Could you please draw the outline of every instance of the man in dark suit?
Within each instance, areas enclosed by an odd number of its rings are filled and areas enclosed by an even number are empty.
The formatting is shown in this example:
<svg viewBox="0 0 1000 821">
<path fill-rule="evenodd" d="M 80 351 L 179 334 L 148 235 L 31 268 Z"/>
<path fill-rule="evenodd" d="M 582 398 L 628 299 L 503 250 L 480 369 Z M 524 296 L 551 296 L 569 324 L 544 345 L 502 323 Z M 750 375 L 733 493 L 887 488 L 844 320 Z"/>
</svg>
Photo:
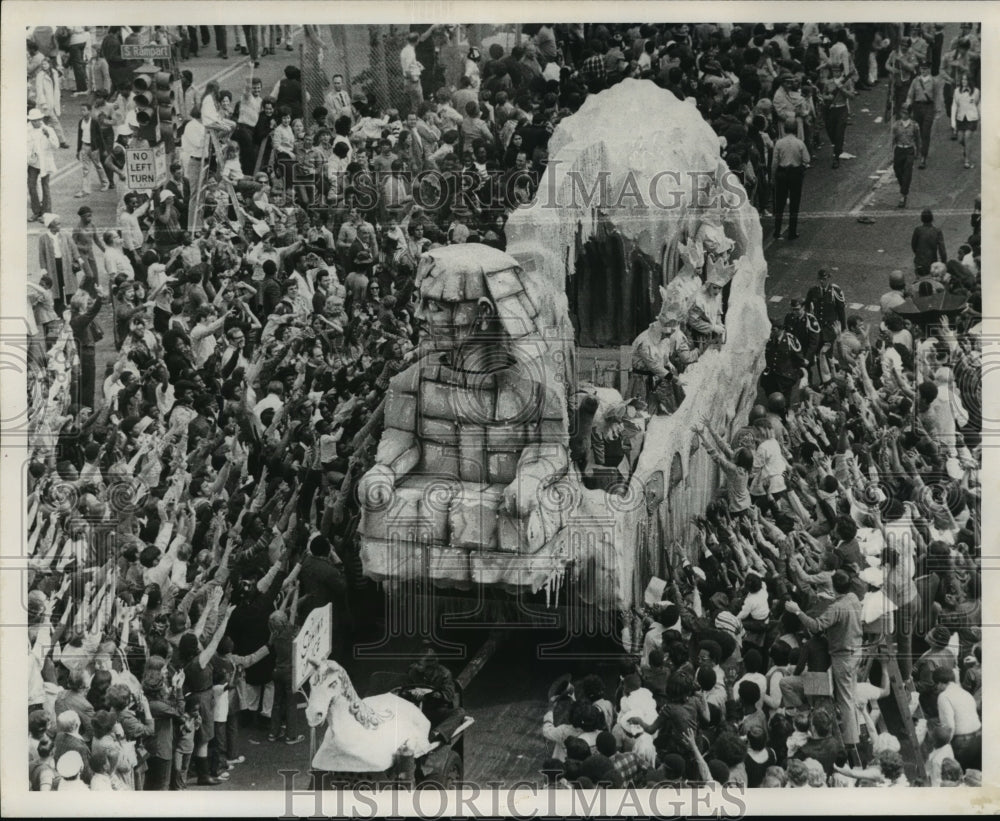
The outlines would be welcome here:
<svg viewBox="0 0 1000 821">
<path fill-rule="evenodd" d="M 190 181 L 184 176 L 182 163 L 173 162 L 170 168 L 171 178 L 164 187 L 173 193 L 175 198 L 174 205 L 178 212 L 181 226 L 186 228 L 188 224 L 188 208 L 190 200 L 191 190 Z"/>
</svg>

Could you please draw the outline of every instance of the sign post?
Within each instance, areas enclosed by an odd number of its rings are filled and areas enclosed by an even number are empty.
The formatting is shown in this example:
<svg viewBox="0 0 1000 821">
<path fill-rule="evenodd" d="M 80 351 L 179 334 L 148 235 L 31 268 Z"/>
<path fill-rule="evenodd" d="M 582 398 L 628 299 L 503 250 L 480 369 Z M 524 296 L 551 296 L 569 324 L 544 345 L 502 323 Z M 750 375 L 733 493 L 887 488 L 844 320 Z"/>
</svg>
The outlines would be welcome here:
<svg viewBox="0 0 1000 821">
<path fill-rule="evenodd" d="M 121 48 L 122 59 L 140 59 L 145 61 L 162 60 L 171 60 L 171 48 L 169 44 L 148 44 L 144 45 L 134 44 L 123 44 Z"/>
<path fill-rule="evenodd" d="M 130 191 L 151 190 L 165 185 L 168 179 L 165 147 L 161 143 L 151 148 L 126 148 L 126 186 Z"/>
<path fill-rule="evenodd" d="M 321 662 L 328 658 L 332 647 L 332 603 L 320 608 L 316 608 L 310 612 L 293 641 L 293 689 L 300 692 L 311 673 L 310 661 Z M 316 727 L 310 727 L 310 763 L 316 754 Z"/>
</svg>

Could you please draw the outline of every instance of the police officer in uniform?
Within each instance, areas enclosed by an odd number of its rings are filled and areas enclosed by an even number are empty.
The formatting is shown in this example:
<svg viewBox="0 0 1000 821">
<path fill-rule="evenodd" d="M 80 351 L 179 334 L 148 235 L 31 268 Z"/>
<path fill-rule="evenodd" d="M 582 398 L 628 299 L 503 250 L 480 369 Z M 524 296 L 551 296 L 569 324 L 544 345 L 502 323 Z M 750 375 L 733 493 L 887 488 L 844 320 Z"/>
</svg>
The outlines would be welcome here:
<svg viewBox="0 0 1000 821">
<path fill-rule="evenodd" d="M 790 302 L 791 310 L 784 318 L 783 327 L 797 339 L 801 347 L 801 354 L 808 364 L 811 364 L 820 347 L 821 341 L 821 329 L 819 323 L 814 314 L 806 311 L 803 300 L 798 298 L 792 298 Z"/>
<path fill-rule="evenodd" d="M 813 360 L 813 365 L 810 369 L 810 384 L 817 387 L 829 382 L 833 375 L 829 357 L 834 343 L 846 325 L 845 297 L 839 286 L 831 282 L 826 269 L 820 269 L 817 274 L 818 284 L 810 289 L 806 296 L 805 305 L 806 312 L 813 314 L 820 328 L 820 346 Z"/>
<path fill-rule="evenodd" d="M 761 385 L 767 394 L 779 393 L 785 397 L 786 405 L 792 405 L 797 401 L 798 387 L 808 360 L 802 355 L 802 347 L 796 335 L 785 328 L 779 319 L 772 324 L 771 334 L 765 349 L 765 369 L 761 378 Z"/>
</svg>

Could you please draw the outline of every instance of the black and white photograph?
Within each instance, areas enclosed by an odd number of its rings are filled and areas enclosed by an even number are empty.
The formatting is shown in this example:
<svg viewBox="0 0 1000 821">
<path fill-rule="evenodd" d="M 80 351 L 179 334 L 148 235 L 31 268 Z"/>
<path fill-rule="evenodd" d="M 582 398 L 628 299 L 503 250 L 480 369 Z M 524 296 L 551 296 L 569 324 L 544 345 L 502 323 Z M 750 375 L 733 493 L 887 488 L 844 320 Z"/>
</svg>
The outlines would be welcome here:
<svg viewBox="0 0 1000 821">
<path fill-rule="evenodd" d="M 18 3 L 3 24 L 3 253 L 0 372 L 3 381 L 2 734 L 4 804 L 27 816 L 56 805 L 76 814 L 346 815 L 394 800 L 395 815 L 472 817 L 463 796 L 493 817 L 523 813 L 522 798 L 541 816 L 791 812 L 995 812 L 997 784 L 982 696 L 991 623 L 988 570 L 1000 543 L 989 499 L 991 424 L 1000 414 L 984 385 L 1000 347 L 983 259 L 983 194 L 992 202 L 998 164 L 989 53 L 998 40 L 989 4 L 623 4 L 65 3 Z M 816 800 L 786 794 L 806 787 L 840 791 Z M 35 793 L 119 793 L 79 800 Z"/>
</svg>

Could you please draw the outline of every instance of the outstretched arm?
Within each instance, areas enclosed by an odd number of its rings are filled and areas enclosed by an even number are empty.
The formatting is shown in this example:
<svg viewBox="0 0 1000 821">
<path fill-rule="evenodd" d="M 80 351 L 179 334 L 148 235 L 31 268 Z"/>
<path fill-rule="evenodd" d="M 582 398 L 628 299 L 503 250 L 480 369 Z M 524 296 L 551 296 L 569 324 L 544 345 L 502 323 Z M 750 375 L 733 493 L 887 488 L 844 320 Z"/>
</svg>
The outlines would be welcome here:
<svg viewBox="0 0 1000 821">
<path fill-rule="evenodd" d="M 220 642 L 225 634 L 228 624 L 229 619 L 236 606 L 230 605 L 227 610 L 210 642 L 200 654 L 198 658 L 199 664 L 203 668 L 208 665 L 216 653 Z"/>
</svg>

